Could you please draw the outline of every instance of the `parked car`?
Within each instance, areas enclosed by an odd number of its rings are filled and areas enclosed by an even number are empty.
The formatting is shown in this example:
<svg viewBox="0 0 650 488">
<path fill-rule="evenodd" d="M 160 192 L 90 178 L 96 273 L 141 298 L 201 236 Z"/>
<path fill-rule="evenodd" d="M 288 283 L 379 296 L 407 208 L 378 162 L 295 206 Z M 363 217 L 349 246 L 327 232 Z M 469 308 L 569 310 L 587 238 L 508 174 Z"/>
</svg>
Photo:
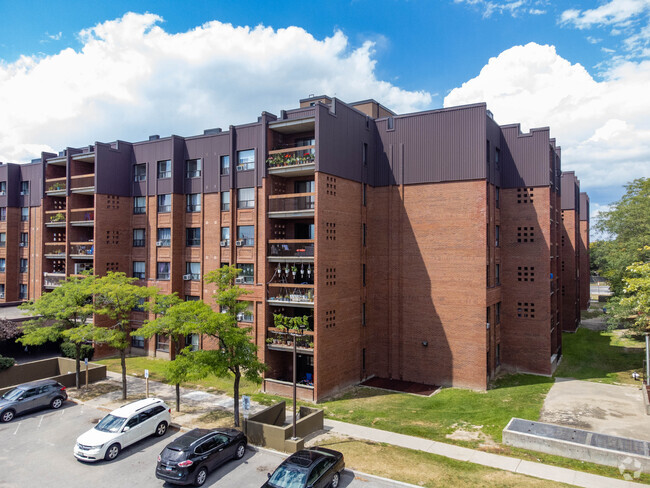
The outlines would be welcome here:
<svg viewBox="0 0 650 488">
<path fill-rule="evenodd" d="M 247 438 L 243 433 L 235 429 L 195 429 L 175 439 L 167 445 L 158 457 L 156 472 L 156 477 L 167 482 L 183 485 L 193 484 L 200 486 L 204 484 L 209 473 L 230 459 L 242 459 L 245 453 Z"/>
<path fill-rule="evenodd" d="M 103 459 L 110 461 L 115 459 L 124 448 L 150 435 L 163 436 L 166 432 L 171 421 L 171 410 L 165 402 L 156 398 L 149 398 L 129 403 L 113 411 L 100 420 L 97 425 L 77 438 L 73 453 L 76 458 L 83 461 L 95 461 Z"/>
<path fill-rule="evenodd" d="M 66 391 L 66 387 L 54 380 L 40 380 L 38 381 L 22 384 L 5 393 L 0 400 L 0 420 L 3 422 L 9 422 L 17 415 L 30 411 L 49 407 L 55 409 L 60 408 L 68 397 Z"/>
<path fill-rule="evenodd" d="M 337 451 L 320 447 L 315 447 L 302 450 L 295 453 L 282 462 L 269 478 L 262 488 L 338 488 L 340 481 L 341 473 L 345 466 L 343 454 Z"/>
</svg>

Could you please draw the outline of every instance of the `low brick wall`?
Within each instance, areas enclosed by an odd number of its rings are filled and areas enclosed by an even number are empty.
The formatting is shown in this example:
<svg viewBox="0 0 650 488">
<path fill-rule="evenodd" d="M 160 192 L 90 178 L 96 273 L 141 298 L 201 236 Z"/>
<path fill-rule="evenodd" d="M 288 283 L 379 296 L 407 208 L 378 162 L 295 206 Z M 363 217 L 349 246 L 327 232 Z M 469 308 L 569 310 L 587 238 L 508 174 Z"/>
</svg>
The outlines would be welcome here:
<svg viewBox="0 0 650 488">
<path fill-rule="evenodd" d="M 280 402 L 250 417 L 245 421 L 244 430 L 250 443 L 275 449 L 281 451 L 293 453 L 304 448 L 304 437 L 323 428 L 323 421 L 324 417 L 323 410 L 309 407 L 299 407 L 299 418 L 296 423 L 296 430 L 297 440 L 291 440 L 293 429 L 292 424 L 284 425 L 286 418 L 286 402 Z"/>
<path fill-rule="evenodd" d="M 57 357 L 15 365 L 8 369 L 0 372 L 0 395 L 20 384 L 43 379 L 52 379 L 57 381 L 67 387 L 71 387 L 75 386 L 75 360 L 69 358 Z M 106 366 L 95 363 L 89 363 L 88 371 L 89 383 L 91 383 L 102 380 L 106 378 Z M 85 385 L 85 366 L 82 361 L 81 368 L 80 382 Z"/>
</svg>

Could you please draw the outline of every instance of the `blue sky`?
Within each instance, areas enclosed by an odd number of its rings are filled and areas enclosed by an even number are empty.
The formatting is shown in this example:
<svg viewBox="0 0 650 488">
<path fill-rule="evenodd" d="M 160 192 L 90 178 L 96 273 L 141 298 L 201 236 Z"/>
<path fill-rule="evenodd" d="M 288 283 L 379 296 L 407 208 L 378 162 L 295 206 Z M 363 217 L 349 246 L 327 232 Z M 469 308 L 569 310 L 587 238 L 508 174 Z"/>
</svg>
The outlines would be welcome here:
<svg viewBox="0 0 650 488">
<path fill-rule="evenodd" d="M 197 1 L 193 2 L 0 1 L 0 105 L 6 104 L 0 134 L 0 160 L 17 162 L 39 156 L 41 150 L 117 139 L 138 140 L 156 132 L 189 135 L 208 127 L 249 121 L 263 110 L 275 111 L 294 106 L 299 98 L 324 91 L 347 100 L 372 97 L 401 112 L 486 100 L 499 123 L 522 122 L 522 129 L 548 125 L 563 148 L 563 169 L 575 169 L 597 210 L 622 195 L 622 184 L 637 176 L 650 176 L 650 103 L 626 103 L 627 97 L 649 98 L 643 86 L 650 81 L 650 0 L 557 1 L 545 0 L 369 0 L 310 2 Z M 233 39 L 247 47 L 237 49 L 236 56 L 212 46 L 226 45 Z M 188 90 L 205 101 L 199 108 L 174 90 Z M 161 100 L 175 100 L 176 108 L 165 107 Z"/>
</svg>

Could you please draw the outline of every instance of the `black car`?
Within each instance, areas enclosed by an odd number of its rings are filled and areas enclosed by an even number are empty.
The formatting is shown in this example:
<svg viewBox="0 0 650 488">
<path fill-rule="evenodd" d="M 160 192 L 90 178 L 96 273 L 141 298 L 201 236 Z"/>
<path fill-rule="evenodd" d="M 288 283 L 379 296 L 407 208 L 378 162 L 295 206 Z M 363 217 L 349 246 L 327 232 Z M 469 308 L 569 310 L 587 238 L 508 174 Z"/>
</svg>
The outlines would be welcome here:
<svg viewBox="0 0 650 488">
<path fill-rule="evenodd" d="M 6 392 L 0 399 L 0 421 L 5 422 L 9 422 L 16 416 L 30 411 L 49 407 L 55 409 L 60 408 L 68 397 L 65 386 L 54 380 L 40 380 L 33 382 L 22 384 Z"/>
<path fill-rule="evenodd" d="M 320 447 L 315 447 L 296 452 L 288 458 L 275 470 L 273 474 L 269 474 L 269 479 L 261 488 L 335 488 L 339 486 L 341 473 L 345 466 L 343 454 L 337 451 Z"/>
<path fill-rule="evenodd" d="M 205 483 L 208 473 L 230 459 L 241 459 L 245 454 L 247 439 L 243 433 L 235 429 L 195 429 L 170 442 L 158 457 L 158 461 L 156 469 L 156 477 L 171 483 L 184 485 L 193 484 L 200 486 Z"/>
</svg>

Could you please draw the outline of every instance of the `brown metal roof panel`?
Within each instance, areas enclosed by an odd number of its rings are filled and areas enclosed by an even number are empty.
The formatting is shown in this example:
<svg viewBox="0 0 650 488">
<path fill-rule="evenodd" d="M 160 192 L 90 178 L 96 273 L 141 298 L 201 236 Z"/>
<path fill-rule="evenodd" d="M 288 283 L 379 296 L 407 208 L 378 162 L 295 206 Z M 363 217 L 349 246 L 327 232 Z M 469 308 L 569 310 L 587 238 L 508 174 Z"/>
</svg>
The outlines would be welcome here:
<svg viewBox="0 0 650 488">
<path fill-rule="evenodd" d="M 548 128 L 533 129 L 528 133 L 522 134 L 518 123 L 514 125 L 501 126 L 502 133 L 501 144 L 501 156 L 503 160 L 502 169 L 502 187 L 507 188 L 545 186 L 550 186 L 549 171 L 550 167 L 549 156 L 550 141 Z"/>
<path fill-rule="evenodd" d="M 561 178 L 561 210 L 579 210 L 579 182 L 573 171 L 563 172 Z"/>
<path fill-rule="evenodd" d="M 590 201 L 588 194 L 584 192 L 580 192 L 580 220 L 583 221 L 589 222 L 590 218 L 590 211 L 589 207 Z"/>
</svg>

